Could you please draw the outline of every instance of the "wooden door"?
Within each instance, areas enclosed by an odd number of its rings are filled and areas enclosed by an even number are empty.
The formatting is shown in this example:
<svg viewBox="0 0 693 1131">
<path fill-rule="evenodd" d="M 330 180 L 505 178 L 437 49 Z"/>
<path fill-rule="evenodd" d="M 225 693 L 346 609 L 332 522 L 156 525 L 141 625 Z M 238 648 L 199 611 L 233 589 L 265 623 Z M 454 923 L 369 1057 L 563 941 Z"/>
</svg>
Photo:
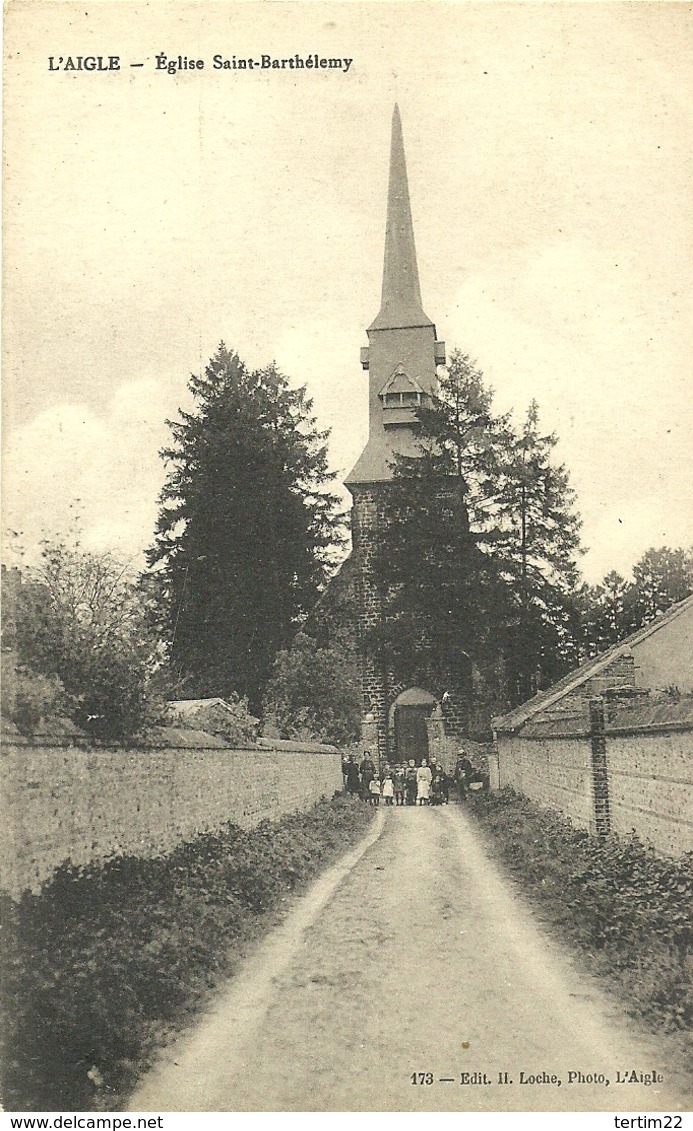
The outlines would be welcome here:
<svg viewBox="0 0 693 1131">
<path fill-rule="evenodd" d="M 413 758 L 418 766 L 424 760 L 428 760 L 428 733 L 426 721 L 429 712 L 425 707 L 417 706 L 398 706 L 395 710 L 395 736 L 396 762 L 407 762 Z"/>
</svg>

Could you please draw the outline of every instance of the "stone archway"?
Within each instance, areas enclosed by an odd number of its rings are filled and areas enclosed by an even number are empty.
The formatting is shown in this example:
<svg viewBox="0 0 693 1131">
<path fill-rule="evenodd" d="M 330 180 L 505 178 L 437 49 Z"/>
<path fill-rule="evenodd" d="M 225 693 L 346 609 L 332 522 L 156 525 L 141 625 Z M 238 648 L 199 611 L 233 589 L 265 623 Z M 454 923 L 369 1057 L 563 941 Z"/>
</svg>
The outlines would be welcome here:
<svg viewBox="0 0 693 1131">
<path fill-rule="evenodd" d="M 430 759 L 429 746 L 429 732 L 428 721 L 437 704 L 435 696 L 416 686 L 403 691 L 390 706 L 390 721 L 394 735 L 394 762 L 407 762 L 413 759 L 417 764 Z"/>
</svg>

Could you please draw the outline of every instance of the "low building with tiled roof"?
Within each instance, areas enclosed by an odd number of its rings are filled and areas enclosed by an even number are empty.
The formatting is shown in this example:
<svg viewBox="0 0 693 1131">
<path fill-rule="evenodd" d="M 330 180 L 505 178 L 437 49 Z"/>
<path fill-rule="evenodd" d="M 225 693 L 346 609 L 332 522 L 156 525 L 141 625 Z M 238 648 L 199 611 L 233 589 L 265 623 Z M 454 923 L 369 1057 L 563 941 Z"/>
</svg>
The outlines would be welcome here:
<svg viewBox="0 0 693 1131">
<path fill-rule="evenodd" d="M 569 816 L 572 821 L 597 833 L 633 833 L 665 853 L 680 855 L 693 849 L 693 595 L 675 605 L 635 633 L 584 664 L 530 700 L 493 720 L 497 753 L 494 785 L 508 785 Z"/>
</svg>

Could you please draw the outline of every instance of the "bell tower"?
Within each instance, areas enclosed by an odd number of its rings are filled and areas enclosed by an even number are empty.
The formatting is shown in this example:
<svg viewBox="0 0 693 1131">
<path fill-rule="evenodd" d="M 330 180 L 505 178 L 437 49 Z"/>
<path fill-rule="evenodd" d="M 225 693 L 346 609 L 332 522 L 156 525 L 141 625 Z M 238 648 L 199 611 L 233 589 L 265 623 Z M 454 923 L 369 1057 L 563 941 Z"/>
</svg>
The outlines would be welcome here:
<svg viewBox="0 0 693 1131">
<path fill-rule="evenodd" d="M 360 634 L 362 641 L 382 616 L 382 595 L 373 569 L 380 533 L 387 520 L 395 455 L 416 455 L 416 409 L 436 392 L 436 367 L 445 363 L 445 344 L 437 340 L 435 327 L 422 306 L 400 114 L 395 104 L 392 121 L 389 179 L 381 303 L 379 312 L 367 330 L 369 345 L 361 349 L 361 364 L 369 374 L 369 428 L 367 445 L 345 482 L 353 497 L 352 533 Z M 391 734 L 388 717 L 392 703 L 402 688 L 395 687 L 386 664 L 378 664 L 362 645 L 361 649 L 364 741 L 383 763 L 388 757 Z"/>
<path fill-rule="evenodd" d="M 436 366 L 445 363 L 445 344 L 436 340 L 435 326 L 423 310 L 418 271 L 400 114 L 397 104 L 393 112 L 382 290 L 380 311 L 367 330 L 369 345 L 361 349 L 361 364 L 369 373 L 369 432 L 367 445 L 345 482 L 348 487 L 391 480 L 394 454 L 414 454 L 414 428 L 417 405 L 435 392 Z"/>
</svg>

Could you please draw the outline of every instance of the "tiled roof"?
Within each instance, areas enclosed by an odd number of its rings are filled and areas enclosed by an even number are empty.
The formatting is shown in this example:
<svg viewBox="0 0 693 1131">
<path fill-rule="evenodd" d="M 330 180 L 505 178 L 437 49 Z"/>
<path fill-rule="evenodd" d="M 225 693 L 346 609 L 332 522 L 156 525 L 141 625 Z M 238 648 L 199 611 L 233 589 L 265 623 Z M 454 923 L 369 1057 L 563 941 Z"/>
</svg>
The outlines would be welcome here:
<svg viewBox="0 0 693 1131">
<path fill-rule="evenodd" d="M 200 710 L 214 706 L 220 707 L 227 712 L 231 711 L 229 706 L 221 697 L 212 697 L 214 698 L 167 701 L 167 706 L 174 715 L 181 717 L 188 717 Z"/>
<path fill-rule="evenodd" d="M 693 594 L 662 613 L 657 618 L 609 649 L 587 661 L 547 689 L 540 692 L 532 698 L 509 712 L 492 720 L 493 729 L 500 731 L 511 731 L 516 729 L 542 710 L 550 706 L 564 695 L 576 689 L 593 677 L 597 675 L 622 655 L 627 654 L 630 649 L 661 629 L 688 609 L 693 607 Z"/>
</svg>

